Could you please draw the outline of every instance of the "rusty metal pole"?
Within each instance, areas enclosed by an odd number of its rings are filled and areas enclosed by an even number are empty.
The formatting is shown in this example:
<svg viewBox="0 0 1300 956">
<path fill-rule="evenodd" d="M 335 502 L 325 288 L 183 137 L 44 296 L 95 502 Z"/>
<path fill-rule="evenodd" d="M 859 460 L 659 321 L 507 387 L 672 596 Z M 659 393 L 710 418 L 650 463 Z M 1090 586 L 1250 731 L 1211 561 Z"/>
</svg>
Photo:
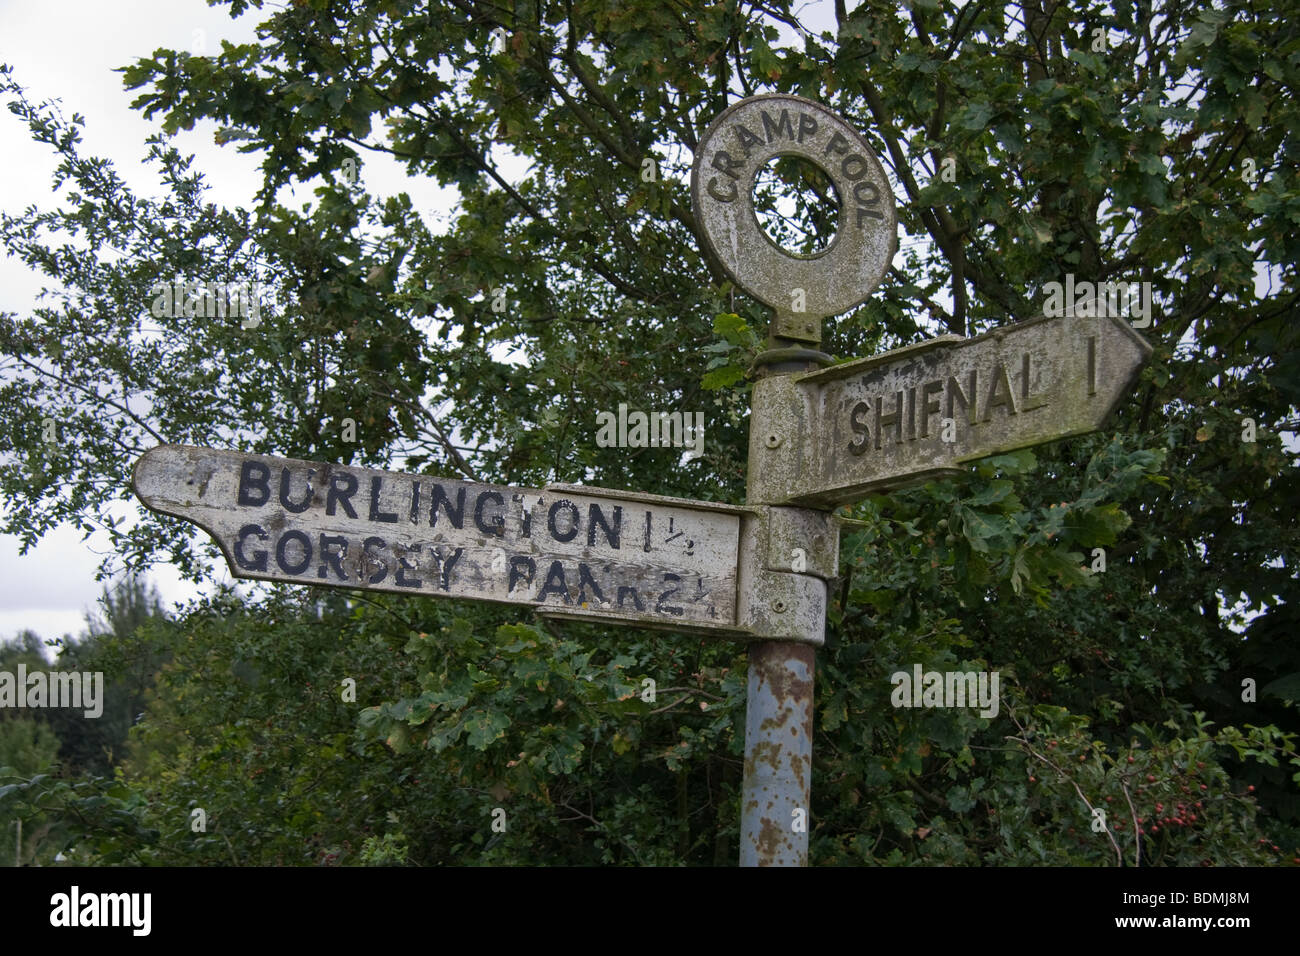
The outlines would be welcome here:
<svg viewBox="0 0 1300 956">
<path fill-rule="evenodd" d="M 740 865 L 745 866 L 802 866 L 807 865 L 815 652 L 809 644 L 760 640 L 749 645 L 748 690 L 742 806 Z"/>
</svg>

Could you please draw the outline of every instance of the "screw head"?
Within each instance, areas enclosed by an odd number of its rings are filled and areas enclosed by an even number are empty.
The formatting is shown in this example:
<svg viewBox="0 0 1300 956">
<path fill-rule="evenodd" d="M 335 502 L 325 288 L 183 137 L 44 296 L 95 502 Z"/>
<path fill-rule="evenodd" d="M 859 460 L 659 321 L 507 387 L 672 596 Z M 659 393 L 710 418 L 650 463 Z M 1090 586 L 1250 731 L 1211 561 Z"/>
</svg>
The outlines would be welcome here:
<svg viewBox="0 0 1300 956">
<path fill-rule="evenodd" d="M 782 442 L 782 440 L 780 436 L 774 433 L 769 433 L 765 439 L 766 446 L 770 449 L 774 449 L 780 446 Z"/>
<path fill-rule="evenodd" d="M 772 609 L 778 613 L 783 613 L 786 609 L 786 604 L 784 600 L 778 599 L 772 602 Z"/>
</svg>

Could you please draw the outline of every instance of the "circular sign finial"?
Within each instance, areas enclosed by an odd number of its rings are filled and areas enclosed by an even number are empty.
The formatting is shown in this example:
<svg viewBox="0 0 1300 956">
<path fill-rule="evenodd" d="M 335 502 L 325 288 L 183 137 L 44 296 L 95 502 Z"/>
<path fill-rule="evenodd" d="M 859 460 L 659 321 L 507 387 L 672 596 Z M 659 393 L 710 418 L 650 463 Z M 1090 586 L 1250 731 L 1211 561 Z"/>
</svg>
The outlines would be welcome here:
<svg viewBox="0 0 1300 956">
<path fill-rule="evenodd" d="M 818 103 L 793 95 L 775 94 L 747 98 L 722 111 L 699 141 L 692 172 L 692 206 L 709 248 L 740 287 L 777 312 L 773 334 L 802 341 L 820 342 L 820 319 L 843 312 L 863 302 L 885 274 L 895 252 L 897 224 L 892 191 L 883 169 L 863 136 L 835 113 Z M 777 156 L 799 156 L 823 170 L 834 185 L 840 200 L 839 227 L 833 240 L 824 250 L 809 256 L 793 256 L 770 239 L 757 220 L 752 196 L 758 172 Z"/>
</svg>

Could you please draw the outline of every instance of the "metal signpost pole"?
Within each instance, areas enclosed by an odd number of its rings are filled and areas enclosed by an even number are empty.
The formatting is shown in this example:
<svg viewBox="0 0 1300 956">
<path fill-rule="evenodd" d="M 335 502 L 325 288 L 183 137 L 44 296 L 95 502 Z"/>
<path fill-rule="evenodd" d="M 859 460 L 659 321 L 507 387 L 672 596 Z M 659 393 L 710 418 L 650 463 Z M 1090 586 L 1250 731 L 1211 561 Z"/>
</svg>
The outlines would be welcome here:
<svg viewBox="0 0 1300 956">
<path fill-rule="evenodd" d="M 827 583 L 837 572 L 838 524 L 827 511 L 788 507 L 788 489 L 800 481 L 806 443 L 817 418 L 806 393 L 794 387 L 794 374 L 815 371 L 832 360 L 819 350 L 822 320 L 862 303 L 882 278 L 896 249 L 896 222 L 889 182 L 863 137 L 840 117 L 817 103 L 790 95 L 767 95 L 742 100 L 719 115 L 698 143 L 692 177 L 692 203 L 706 249 L 742 289 L 774 310 L 767 350 L 758 359 L 751 409 L 747 504 L 759 513 L 745 522 L 740 563 L 740 620 L 757 640 L 750 642 L 740 861 L 743 866 L 799 866 L 808 863 L 815 648 L 824 642 Z M 837 235 L 825 250 L 813 256 L 793 256 L 765 235 L 755 216 L 752 196 L 758 173 L 777 156 L 799 156 L 823 170 L 831 179 L 840 203 Z"/>
<path fill-rule="evenodd" d="M 797 441 L 789 403 L 780 383 L 791 372 L 807 370 L 809 362 L 796 360 L 761 364 L 752 399 L 747 504 L 764 507 L 755 555 L 765 558 L 766 576 L 744 574 L 747 566 L 742 562 L 741 601 L 770 610 L 772 638 L 750 642 L 749 651 L 744 770 L 742 788 L 740 865 L 745 866 L 802 866 L 807 864 L 812 754 L 815 648 L 823 642 L 827 587 L 824 580 L 808 572 L 819 568 L 833 577 L 838 549 L 838 529 L 825 514 L 810 510 L 773 507 L 761 477 L 772 472 L 763 458 Z M 788 575 L 792 588 L 772 587 Z M 780 349 L 767 352 L 768 358 L 781 359 Z"/>
</svg>

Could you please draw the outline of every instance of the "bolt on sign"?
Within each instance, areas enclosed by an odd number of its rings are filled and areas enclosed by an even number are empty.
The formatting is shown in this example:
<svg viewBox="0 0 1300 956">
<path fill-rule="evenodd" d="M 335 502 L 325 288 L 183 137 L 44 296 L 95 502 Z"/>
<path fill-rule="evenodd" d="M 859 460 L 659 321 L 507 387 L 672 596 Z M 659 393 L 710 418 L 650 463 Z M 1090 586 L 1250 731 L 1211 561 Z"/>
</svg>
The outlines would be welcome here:
<svg viewBox="0 0 1300 956">
<path fill-rule="evenodd" d="M 236 577 L 531 605 L 571 617 L 591 617 L 679 629 L 729 630 L 736 625 L 736 565 L 742 509 L 654 496 L 640 496 L 569 486 L 535 490 L 192 447 L 164 445 L 147 452 L 134 466 L 134 492 L 152 510 L 192 521 L 214 537 Z"/>
</svg>

